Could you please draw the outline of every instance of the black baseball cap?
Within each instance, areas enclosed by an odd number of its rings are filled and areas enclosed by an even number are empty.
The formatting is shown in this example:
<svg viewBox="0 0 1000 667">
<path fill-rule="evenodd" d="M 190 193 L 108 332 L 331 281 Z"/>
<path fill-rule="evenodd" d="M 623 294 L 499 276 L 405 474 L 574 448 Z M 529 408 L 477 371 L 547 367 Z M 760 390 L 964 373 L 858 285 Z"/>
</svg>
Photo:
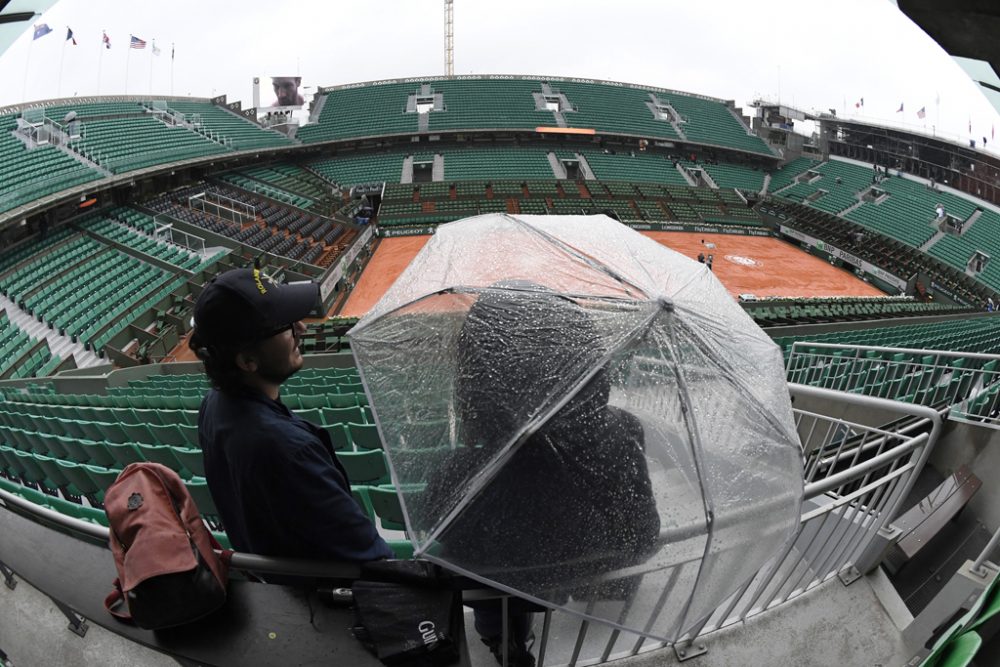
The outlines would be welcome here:
<svg viewBox="0 0 1000 667">
<path fill-rule="evenodd" d="M 302 319 L 310 314 L 319 303 L 319 285 L 311 281 L 284 284 L 273 281 L 258 268 L 230 270 L 211 280 L 204 288 L 194 307 L 194 323 L 196 335 L 207 345 L 233 345 L 261 340 Z"/>
</svg>

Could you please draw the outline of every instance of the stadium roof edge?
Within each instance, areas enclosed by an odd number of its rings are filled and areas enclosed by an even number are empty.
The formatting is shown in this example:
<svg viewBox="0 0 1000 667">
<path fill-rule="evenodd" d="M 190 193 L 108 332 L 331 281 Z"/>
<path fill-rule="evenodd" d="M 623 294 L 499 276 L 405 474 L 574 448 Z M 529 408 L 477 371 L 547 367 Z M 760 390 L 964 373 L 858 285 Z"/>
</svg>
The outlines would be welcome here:
<svg viewBox="0 0 1000 667">
<path fill-rule="evenodd" d="M 821 122 L 833 122 L 839 124 L 852 125 L 890 131 L 905 135 L 911 135 L 918 138 L 927 139 L 946 144 L 964 151 L 981 155 L 992 160 L 997 159 L 995 154 L 977 148 L 973 148 L 967 143 L 949 137 L 921 132 L 913 128 L 901 128 L 896 126 L 856 120 L 825 114 L 821 114 L 815 118 Z"/>
<path fill-rule="evenodd" d="M 521 74 L 469 74 L 450 77 L 442 75 L 435 75 L 423 77 L 406 77 L 359 82 L 329 86 L 318 86 L 318 92 L 322 94 L 334 91 L 372 86 L 406 83 L 428 83 L 446 81 L 477 80 L 509 80 L 534 81 L 550 83 L 559 82 L 585 83 L 606 85 L 658 92 L 677 94 L 720 103 L 735 106 L 735 100 L 718 98 L 701 94 L 654 86 L 634 83 L 597 79 L 560 76 L 533 75 Z"/>
<path fill-rule="evenodd" d="M 99 102 L 143 102 L 151 100 L 186 100 L 211 103 L 214 98 L 180 96 L 176 95 L 108 95 L 104 96 L 82 96 L 30 101 L 0 107 L 0 115 L 17 113 L 29 108 L 33 108 L 75 104 L 85 104 Z"/>
</svg>

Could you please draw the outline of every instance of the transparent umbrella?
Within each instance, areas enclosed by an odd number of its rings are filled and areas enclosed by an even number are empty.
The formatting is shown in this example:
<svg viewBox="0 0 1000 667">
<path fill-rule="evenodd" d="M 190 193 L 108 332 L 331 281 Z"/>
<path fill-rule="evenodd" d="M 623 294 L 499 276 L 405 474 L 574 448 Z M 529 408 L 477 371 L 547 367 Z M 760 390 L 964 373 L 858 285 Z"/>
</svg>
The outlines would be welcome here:
<svg viewBox="0 0 1000 667">
<path fill-rule="evenodd" d="M 779 348 L 752 321 L 707 268 L 604 216 L 528 216 L 486 215 L 443 225 L 378 303 L 348 334 L 385 447 L 415 553 L 512 594 L 661 640 L 674 641 L 751 577 L 791 536 L 799 521 L 802 493 L 802 454 L 793 421 Z"/>
</svg>

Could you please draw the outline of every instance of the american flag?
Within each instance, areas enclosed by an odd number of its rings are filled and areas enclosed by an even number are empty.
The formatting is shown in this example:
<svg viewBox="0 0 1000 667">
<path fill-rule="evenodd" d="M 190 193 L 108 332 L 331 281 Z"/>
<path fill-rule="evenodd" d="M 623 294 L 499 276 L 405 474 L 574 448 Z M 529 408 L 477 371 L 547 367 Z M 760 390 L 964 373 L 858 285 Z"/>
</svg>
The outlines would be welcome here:
<svg viewBox="0 0 1000 667">
<path fill-rule="evenodd" d="M 145 41 L 133 35 L 132 34 L 130 44 L 130 48 L 137 49 L 145 49 L 147 44 Z"/>
<path fill-rule="evenodd" d="M 104 44 L 106 49 L 110 49 L 111 45 L 109 37 L 106 33 L 107 32 L 102 32 L 102 41 Z"/>
</svg>

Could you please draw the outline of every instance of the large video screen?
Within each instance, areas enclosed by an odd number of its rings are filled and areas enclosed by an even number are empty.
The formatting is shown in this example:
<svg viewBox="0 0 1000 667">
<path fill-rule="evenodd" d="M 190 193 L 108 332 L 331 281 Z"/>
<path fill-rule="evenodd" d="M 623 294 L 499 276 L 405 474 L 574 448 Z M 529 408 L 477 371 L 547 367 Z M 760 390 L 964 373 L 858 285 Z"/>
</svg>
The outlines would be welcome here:
<svg viewBox="0 0 1000 667">
<path fill-rule="evenodd" d="M 261 90 L 260 95 L 261 106 L 265 108 L 301 108 L 304 104 L 304 99 L 300 89 L 302 81 L 300 76 L 272 76 L 270 77 L 262 77 L 260 83 Z"/>
</svg>

